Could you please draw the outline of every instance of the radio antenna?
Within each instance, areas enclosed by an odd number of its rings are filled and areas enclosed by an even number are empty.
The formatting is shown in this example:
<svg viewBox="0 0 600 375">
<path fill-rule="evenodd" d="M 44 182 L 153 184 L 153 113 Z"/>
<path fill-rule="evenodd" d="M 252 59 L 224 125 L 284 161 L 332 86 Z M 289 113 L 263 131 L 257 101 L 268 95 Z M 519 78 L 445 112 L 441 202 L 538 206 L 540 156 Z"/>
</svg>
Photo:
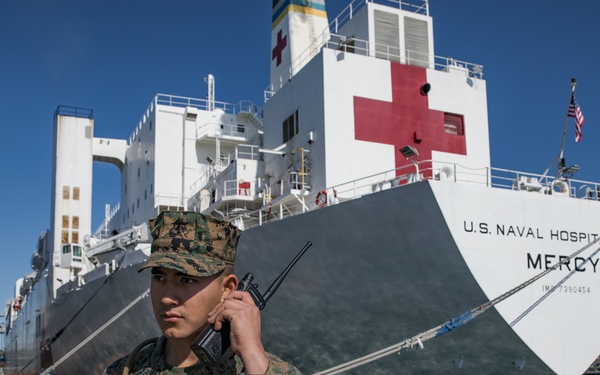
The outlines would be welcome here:
<svg viewBox="0 0 600 375">
<path fill-rule="evenodd" d="M 265 303 L 269 300 L 270 297 L 274 294 L 285 278 L 291 269 L 306 251 L 312 246 L 312 242 L 308 241 L 302 249 L 291 262 L 284 270 L 273 282 L 266 291 L 263 296 Z"/>
</svg>

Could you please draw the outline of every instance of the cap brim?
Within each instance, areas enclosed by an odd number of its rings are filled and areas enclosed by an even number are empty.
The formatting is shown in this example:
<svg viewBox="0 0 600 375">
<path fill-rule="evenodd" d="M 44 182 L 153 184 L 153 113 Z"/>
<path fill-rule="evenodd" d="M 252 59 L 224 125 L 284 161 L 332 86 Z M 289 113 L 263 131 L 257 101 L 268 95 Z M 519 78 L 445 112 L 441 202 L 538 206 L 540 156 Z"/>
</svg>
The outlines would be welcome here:
<svg viewBox="0 0 600 375">
<path fill-rule="evenodd" d="M 212 276 L 222 271 L 228 263 L 224 261 L 210 257 L 203 257 L 193 256 L 188 253 L 155 252 L 151 254 L 147 260 L 138 271 L 139 272 L 147 268 L 161 267 L 171 269 L 184 274 L 192 276 Z"/>
</svg>

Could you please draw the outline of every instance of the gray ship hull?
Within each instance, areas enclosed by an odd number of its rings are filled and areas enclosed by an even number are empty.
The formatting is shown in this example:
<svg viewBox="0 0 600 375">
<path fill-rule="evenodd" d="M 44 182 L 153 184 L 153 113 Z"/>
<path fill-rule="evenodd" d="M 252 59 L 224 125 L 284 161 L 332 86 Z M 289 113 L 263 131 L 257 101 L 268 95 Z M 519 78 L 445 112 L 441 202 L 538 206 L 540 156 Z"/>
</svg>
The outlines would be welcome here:
<svg viewBox="0 0 600 375">
<path fill-rule="evenodd" d="M 9 332 L 7 343 L 7 362 L 4 370 L 6 374 L 38 374 L 49 368 L 54 367 L 52 374 L 101 374 L 106 367 L 116 359 L 130 352 L 140 342 L 148 338 L 158 336 L 160 332 L 153 317 L 150 300 L 147 296 L 136 303 L 121 316 L 102 328 L 107 323 L 125 309 L 134 300 L 149 288 L 149 274 L 138 274 L 139 264 L 145 257 L 142 252 L 135 252 L 124 258 L 119 269 L 107 277 L 99 278 L 61 296 L 52 303 L 47 303 L 45 280 L 38 282 L 18 320 L 13 332 L 26 333 L 28 337 L 19 337 Z M 45 322 L 41 324 L 41 332 L 37 333 L 31 323 L 32 319 L 22 319 L 37 315 L 34 311 L 43 308 Z"/>
<path fill-rule="evenodd" d="M 363 356 L 387 347 L 444 322 L 488 300 L 471 274 L 445 222 L 429 184 L 425 182 L 385 191 L 247 231 L 242 237 L 238 254 L 238 273 L 253 272 L 262 292 L 308 240 L 315 243 L 298 263 L 263 312 L 263 337 L 267 349 L 294 363 L 305 373 L 315 373 Z M 425 344 L 425 350 L 404 351 L 399 355 L 392 355 L 348 372 L 356 374 L 423 374 L 459 372 L 463 374 L 508 374 L 522 368 L 523 374 L 547 374 L 552 372 L 522 341 L 493 308 L 470 323 Z"/>
</svg>

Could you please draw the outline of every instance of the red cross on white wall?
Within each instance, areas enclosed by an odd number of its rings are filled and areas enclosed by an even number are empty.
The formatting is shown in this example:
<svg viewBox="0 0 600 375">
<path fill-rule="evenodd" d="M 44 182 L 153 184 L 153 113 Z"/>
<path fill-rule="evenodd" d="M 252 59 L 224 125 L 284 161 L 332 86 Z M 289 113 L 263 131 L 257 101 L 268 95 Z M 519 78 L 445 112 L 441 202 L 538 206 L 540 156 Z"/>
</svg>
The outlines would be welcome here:
<svg viewBox="0 0 600 375">
<path fill-rule="evenodd" d="M 394 145 L 395 151 L 395 164 L 397 168 L 411 163 L 397 150 L 406 145 L 412 146 L 419 151 L 419 160 L 431 160 L 433 150 L 466 155 L 466 144 L 464 135 L 449 134 L 445 130 L 444 112 L 429 109 L 428 96 L 420 94 L 420 89 L 427 81 L 426 70 L 423 68 L 395 63 L 390 63 L 391 67 L 392 87 L 392 102 L 387 102 L 354 96 L 355 139 Z M 406 173 L 398 170 L 398 174 Z"/>
<path fill-rule="evenodd" d="M 276 66 L 280 66 L 282 59 L 282 52 L 285 48 L 287 45 L 287 35 L 284 37 L 282 37 L 282 31 L 284 30 L 279 30 L 277 36 L 277 42 L 275 47 L 272 51 L 272 60 L 276 59 Z"/>
</svg>

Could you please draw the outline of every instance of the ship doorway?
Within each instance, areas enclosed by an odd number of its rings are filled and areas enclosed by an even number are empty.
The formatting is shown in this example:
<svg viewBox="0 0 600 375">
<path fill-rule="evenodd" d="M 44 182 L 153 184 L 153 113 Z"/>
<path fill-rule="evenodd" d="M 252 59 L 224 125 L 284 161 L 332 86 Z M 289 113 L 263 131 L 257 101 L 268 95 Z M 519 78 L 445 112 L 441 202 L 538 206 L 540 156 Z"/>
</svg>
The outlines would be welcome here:
<svg viewBox="0 0 600 375">
<path fill-rule="evenodd" d="M 109 212 L 115 215 L 119 212 L 116 208 L 121 202 L 121 172 L 116 166 L 108 163 L 98 161 L 94 161 L 92 173 L 92 191 L 89 196 L 92 196 L 90 219 L 91 226 L 90 231 L 93 234 L 99 231 L 107 231 L 102 234 L 105 238 L 109 237 L 112 230 L 116 230 L 120 232 L 122 229 L 127 227 L 126 219 L 126 215 L 119 215 L 123 217 L 117 222 L 113 221 L 113 228 L 105 227 L 104 222 L 106 218 L 106 204 L 110 205 Z M 121 204 L 121 207 L 127 208 L 128 204 Z M 123 193 L 126 198 L 128 192 L 125 190 Z M 128 189 L 131 192 L 135 189 Z M 127 166 L 122 167 L 127 169 Z"/>
</svg>

